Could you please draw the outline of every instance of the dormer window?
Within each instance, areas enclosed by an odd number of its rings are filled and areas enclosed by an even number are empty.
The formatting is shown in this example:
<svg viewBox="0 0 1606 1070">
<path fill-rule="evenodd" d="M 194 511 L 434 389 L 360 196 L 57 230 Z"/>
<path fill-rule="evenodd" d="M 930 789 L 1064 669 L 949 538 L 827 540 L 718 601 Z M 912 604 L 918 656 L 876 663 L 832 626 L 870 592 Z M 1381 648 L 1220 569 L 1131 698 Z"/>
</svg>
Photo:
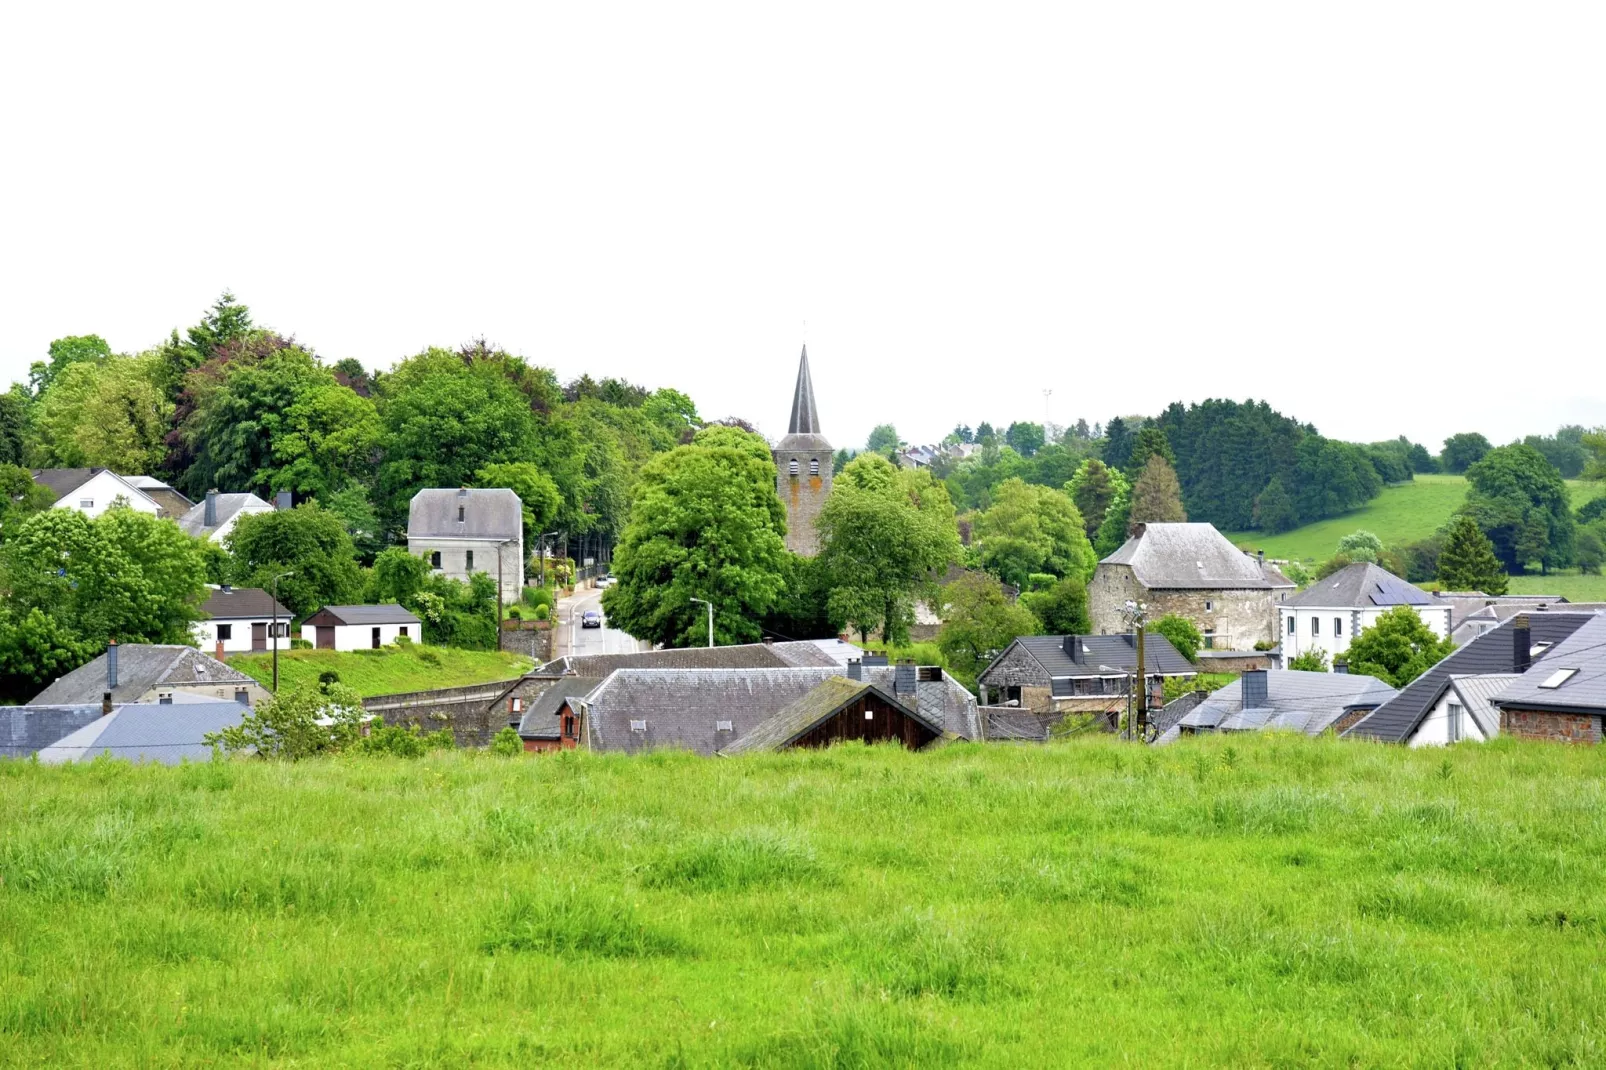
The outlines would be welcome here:
<svg viewBox="0 0 1606 1070">
<path fill-rule="evenodd" d="M 799 465 L 798 460 L 794 459 L 789 462 L 789 474 L 794 477 L 799 476 Z"/>
</svg>

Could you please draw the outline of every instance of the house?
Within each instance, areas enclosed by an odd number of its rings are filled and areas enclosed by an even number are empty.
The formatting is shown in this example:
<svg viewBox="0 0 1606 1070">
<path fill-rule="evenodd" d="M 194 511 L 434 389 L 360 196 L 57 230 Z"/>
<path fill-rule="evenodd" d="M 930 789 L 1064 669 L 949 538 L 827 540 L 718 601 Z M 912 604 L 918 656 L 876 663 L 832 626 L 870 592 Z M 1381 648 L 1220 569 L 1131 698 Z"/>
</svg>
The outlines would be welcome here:
<svg viewBox="0 0 1606 1070">
<path fill-rule="evenodd" d="M 149 644 L 119 644 L 112 642 L 105 653 L 56 680 L 32 700 L 31 705 L 99 705 L 108 692 L 115 704 L 172 701 L 180 694 L 253 706 L 270 697 L 269 692 L 251 677 L 189 646 Z"/>
<path fill-rule="evenodd" d="M 1038 636 L 1017 638 L 978 676 L 983 706 L 1014 705 L 1038 714 L 1106 711 L 1114 704 L 1123 705 L 1131 685 L 1131 677 L 1137 670 L 1136 634 L 1076 636 Z M 1193 677 L 1199 670 L 1182 656 L 1164 636 L 1146 629 L 1144 674 L 1153 690 L 1156 681 L 1166 677 Z"/>
<path fill-rule="evenodd" d="M 348 605 L 326 606 L 304 620 L 302 624 L 303 636 L 309 627 L 314 630 L 315 648 L 342 651 L 381 648 L 395 643 L 399 637 L 419 642 L 422 637 L 421 619 L 398 604 Z"/>
<path fill-rule="evenodd" d="M 427 559 L 432 570 L 449 578 L 466 582 L 474 573 L 485 572 L 498 582 L 503 602 L 518 602 L 524 586 L 523 518 L 522 502 L 511 489 L 422 489 L 411 498 L 407 534 L 408 552 Z"/>
<path fill-rule="evenodd" d="M 1313 651 L 1322 651 L 1331 667 L 1346 653 L 1353 638 L 1374 623 L 1384 613 L 1400 605 L 1410 606 L 1433 634 L 1442 639 L 1452 632 L 1452 606 L 1372 563 L 1355 562 L 1310 585 L 1305 591 L 1291 596 L 1276 606 L 1284 665 L 1296 656 Z"/>
<path fill-rule="evenodd" d="M 32 469 L 31 474 L 34 482 L 55 494 L 56 500 L 53 507 L 77 510 L 91 518 L 100 516 L 120 499 L 133 509 L 154 516 L 160 515 L 161 509 L 156 501 L 122 477 L 104 468 L 72 468 L 68 469 Z"/>
<path fill-rule="evenodd" d="M 1294 593 L 1295 585 L 1260 556 L 1243 553 L 1208 523 L 1152 523 L 1139 526 L 1122 547 L 1099 563 L 1087 590 L 1093 628 L 1101 634 L 1120 634 L 1131 629 L 1122 612 L 1128 600 L 1146 603 L 1149 621 L 1172 613 L 1192 622 L 1201 631 L 1206 649 L 1251 649 L 1258 643 L 1273 644 L 1277 622 L 1276 605 Z"/>
<path fill-rule="evenodd" d="M 1555 610 L 1530 614 L 1519 614 L 1453 652 L 1399 691 L 1398 695 L 1352 725 L 1340 728 L 1342 737 L 1412 745 L 1430 715 L 1443 704 L 1454 677 L 1525 673 L 1595 616 L 1587 613 L 1564 613 Z M 1432 733 L 1423 737 L 1424 742 L 1432 740 Z"/>
<path fill-rule="evenodd" d="M 193 630 L 202 649 L 214 651 L 218 654 L 268 650 L 276 625 L 281 647 L 288 647 L 289 630 L 294 614 L 263 590 L 254 588 L 237 588 L 225 584 L 211 589 L 200 609 L 205 618 L 194 623 Z"/>
<path fill-rule="evenodd" d="M 59 764 L 104 756 L 135 761 L 175 765 L 183 761 L 204 761 L 212 757 L 213 750 L 205 741 L 205 735 L 239 725 L 250 708 L 241 703 L 211 701 L 195 703 L 125 703 L 37 752 L 41 764 Z"/>
<path fill-rule="evenodd" d="M 712 647 L 673 648 L 612 654 L 567 655 L 540 666 L 530 675 L 553 677 L 572 674 L 601 680 L 615 671 L 626 668 L 686 669 L 701 668 L 838 668 L 844 672 L 849 661 L 864 657 L 859 648 L 839 640 L 752 643 Z"/>
<path fill-rule="evenodd" d="M 92 703 L 9 706 L 0 706 L 0 759 L 25 759 L 105 715 L 111 704 L 107 702 L 105 710 L 99 701 Z"/>
<path fill-rule="evenodd" d="M 160 517 L 176 520 L 185 515 L 194 504 L 187 497 L 164 482 L 151 476 L 136 475 L 123 477 L 128 484 L 143 492 L 157 503 Z"/>
<path fill-rule="evenodd" d="M 555 680 L 527 704 L 522 695 L 511 694 L 506 698 L 510 720 L 515 724 L 525 750 L 533 753 L 575 748 L 579 743 L 580 700 L 587 697 L 601 685 L 599 680 L 581 677 L 569 677 Z"/>
<path fill-rule="evenodd" d="M 190 535 L 221 543 L 234 528 L 240 518 L 247 515 L 274 511 L 276 506 L 251 493 L 220 493 L 215 490 L 209 490 L 203 501 L 192 506 L 178 521 L 180 528 Z"/>
<path fill-rule="evenodd" d="M 1398 694 L 1393 687 L 1373 677 L 1343 673 L 1322 673 L 1282 670 L 1258 670 L 1246 672 L 1236 681 L 1207 696 L 1158 738 L 1157 743 L 1168 743 L 1184 735 L 1215 731 L 1289 730 L 1315 736 L 1336 727 L 1347 719 L 1371 712 Z"/>
<path fill-rule="evenodd" d="M 1501 732 L 1521 738 L 1568 742 L 1601 743 L 1606 715 L 1606 615 L 1590 615 L 1578 629 L 1547 652 L 1541 665 L 1531 667 L 1491 700 L 1500 711 Z"/>
<path fill-rule="evenodd" d="M 1553 606 L 1566 606 L 1569 600 L 1559 595 L 1511 595 L 1491 596 L 1479 591 L 1465 592 L 1439 592 L 1435 597 L 1451 606 L 1452 612 L 1450 637 L 1457 647 L 1465 646 L 1473 639 L 1491 630 L 1519 613 L 1543 611 Z"/>
</svg>

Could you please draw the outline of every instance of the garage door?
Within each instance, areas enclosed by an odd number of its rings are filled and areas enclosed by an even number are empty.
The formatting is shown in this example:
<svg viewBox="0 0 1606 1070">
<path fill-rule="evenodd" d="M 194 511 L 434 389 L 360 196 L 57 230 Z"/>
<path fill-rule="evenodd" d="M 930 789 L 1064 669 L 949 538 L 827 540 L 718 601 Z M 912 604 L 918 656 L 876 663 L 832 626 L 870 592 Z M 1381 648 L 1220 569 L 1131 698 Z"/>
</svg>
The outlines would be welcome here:
<svg viewBox="0 0 1606 1070">
<path fill-rule="evenodd" d="M 316 626 L 316 649 L 335 649 L 335 628 L 331 626 Z"/>
</svg>

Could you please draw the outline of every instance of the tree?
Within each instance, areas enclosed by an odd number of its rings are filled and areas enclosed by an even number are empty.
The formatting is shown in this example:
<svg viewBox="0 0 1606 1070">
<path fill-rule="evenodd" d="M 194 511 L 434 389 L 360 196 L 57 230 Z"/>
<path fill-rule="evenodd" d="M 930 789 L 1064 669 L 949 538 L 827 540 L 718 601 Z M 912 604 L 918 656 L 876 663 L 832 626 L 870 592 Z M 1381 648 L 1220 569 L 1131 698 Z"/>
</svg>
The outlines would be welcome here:
<svg viewBox="0 0 1606 1070">
<path fill-rule="evenodd" d="M 1577 533 L 1575 545 L 1575 560 L 1582 574 L 1600 574 L 1606 560 L 1606 524 L 1598 523 L 1580 528 Z"/>
<path fill-rule="evenodd" d="M 1032 457 L 1045 445 L 1045 430 L 1043 425 L 1029 422 L 1011 422 L 1004 435 L 1005 442 L 1023 457 Z"/>
<path fill-rule="evenodd" d="M 996 580 L 984 574 L 971 573 L 958 579 L 943 589 L 942 626 L 936 642 L 954 674 L 969 686 L 986 665 L 1019 636 L 1035 634 L 1038 622 L 1028 609 L 1007 599 Z"/>
<path fill-rule="evenodd" d="M 1521 573 L 1531 561 L 1539 560 L 1542 572 L 1571 562 L 1575 524 L 1571 510 L 1570 493 L 1559 472 L 1539 452 L 1526 445 L 1517 444 L 1495 448 L 1465 471 L 1469 486 L 1466 509 L 1479 523 L 1508 572 Z"/>
<path fill-rule="evenodd" d="M 1397 688 L 1404 687 L 1454 650 L 1454 643 L 1447 637 L 1441 639 L 1426 626 L 1412 607 L 1401 604 L 1381 614 L 1372 625 L 1353 638 L 1348 649 L 1349 671 L 1354 674 L 1373 676 Z"/>
<path fill-rule="evenodd" d="M 1174 470 L 1162 455 L 1157 453 L 1150 456 L 1132 488 L 1128 530 L 1141 523 L 1166 522 L 1184 522 L 1188 518 L 1181 499 L 1181 489 Z"/>
<path fill-rule="evenodd" d="M 341 489 L 326 493 L 318 499 L 319 505 L 338 519 L 352 539 L 358 560 L 364 566 L 370 565 L 385 546 L 383 527 L 369 498 L 367 489 L 362 483 L 352 482 Z"/>
<path fill-rule="evenodd" d="M 124 474 L 140 474 L 156 470 L 167 451 L 164 442 L 173 408 L 157 384 L 155 358 L 106 357 L 72 363 L 57 374 L 47 392 L 34 407 L 34 460 L 43 467 L 107 467 Z"/>
<path fill-rule="evenodd" d="M 1173 469 L 1177 461 L 1165 432 L 1159 425 L 1150 423 L 1143 426 L 1138 432 L 1134 439 L 1132 451 L 1124 470 L 1128 477 L 1134 479 L 1143 472 L 1150 458 L 1156 456 L 1163 457 Z"/>
<path fill-rule="evenodd" d="M 325 605 L 354 602 L 363 589 L 363 576 L 356 561 L 354 545 L 340 517 L 310 501 L 292 509 L 251 514 L 241 517 L 225 540 L 233 561 L 235 583 L 269 590 L 276 575 L 293 572 L 278 583 L 279 600 L 299 618 L 309 615 Z"/>
<path fill-rule="evenodd" d="M 111 357 L 111 348 L 101 336 L 93 335 L 69 336 L 52 341 L 48 349 L 49 357 L 48 362 L 35 362 L 30 369 L 30 385 L 33 395 L 37 398 L 45 394 L 60 378 L 68 368 L 80 364 L 100 364 Z"/>
<path fill-rule="evenodd" d="M 1087 581 L 1098 561 L 1086 536 L 1084 521 L 1070 497 L 1056 490 L 1011 479 L 1000 484 L 993 493 L 992 505 L 975 518 L 972 531 L 983 565 L 1017 587 L 1025 587 L 1030 574 L 1040 572 Z"/>
<path fill-rule="evenodd" d="M 1383 552 L 1383 542 L 1376 534 L 1363 530 L 1357 530 L 1341 537 L 1336 550 L 1349 558 L 1351 562 L 1362 561 L 1376 563 Z"/>
<path fill-rule="evenodd" d="M 1198 649 L 1202 644 L 1202 637 L 1197 627 L 1186 618 L 1173 614 L 1168 614 L 1145 626 L 1145 630 L 1164 636 L 1180 654 L 1190 662 L 1195 661 Z"/>
<path fill-rule="evenodd" d="M 1493 545 L 1470 514 L 1463 513 L 1453 517 L 1436 560 L 1436 572 L 1441 589 L 1456 591 L 1479 591 L 1491 595 L 1501 595 L 1507 592 L 1508 577 L 1495 553 Z"/>
<path fill-rule="evenodd" d="M 1044 633 L 1054 635 L 1085 635 L 1091 631 L 1086 584 L 1080 577 L 1067 577 L 1056 581 L 1045 590 L 1021 594 L 1020 600 L 1037 618 Z"/>
<path fill-rule="evenodd" d="M 0 465 L 22 466 L 25 462 L 28 430 L 32 401 L 22 384 L 13 384 L 10 390 L 0 395 Z"/>
<path fill-rule="evenodd" d="M 996 444 L 998 435 L 994 427 L 988 421 L 983 421 L 977 425 L 974 437 L 974 442 L 979 445 Z"/>
<path fill-rule="evenodd" d="M 0 464 L 0 545 L 8 540 L 28 517 L 54 505 L 56 495 L 48 488 L 35 482 L 29 469 L 12 465 Z"/>
<path fill-rule="evenodd" d="M 1119 416 L 1111 419 L 1105 427 L 1105 439 L 1102 451 L 1102 459 L 1105 464 L 1114 469 L 1124 471 L 1129 463 L 1135 444 L 1135 437 L 1131 432 L 1125 419 Z"/>
<path fill-rule="evenodd" d="M 1111 468 L 1097 458 L 1089 458 L 1080 465 L 1065 489 L 1083 517 L 1084 529 L 1090 540 L 1096 539 L 1098 531 L 1111 505 L 1128 487 L 1125 477 L 1117 470 Z"/>
<path fill-rule="evenodd" d="M 916 594 L 929 593 L 932 577 L 958 559 L 960 549 L 953 508 L 945 487 L 920 470 L 900 470 L 877 454 L 867 453 L 849 462 L 838 479 L 817 520 L 822 544 L 818 562 L 828 585 L 827 610 L 834 625 L 854 627 L 864 637 L 879 627 L 890 643 L 906 640 Z"/>
<path fill-rule="evenodd" d="M 0 696 L 26 701 L 55 680 L 95 657 L 100 648 L 37 606 L 33 606 L 11 619 L 0 617 Z"/>
<path fill-rule="evenodd" d="M 1328 672 L 1328 663 L 1326 651 L 1320 648 L 1313 648 L 1295 656 L 1289 661 L 1288 668 L 1293 671 Z"/>
<path fill-rule="evenodd" d="M 562 502 L 556 483 L 535 465 L 528 462 L 496 463 L 484 466 L 475 474 L 474 485 L 483 488 L 504 488 L 512 490 L 521 500 L 523 539 L 526 547 L 533 547 L 537 539 L 556 518 Z"/>
<path fill-rule="evenodd" d="M 896 452 L 900 444 L 900 440 L 894 425 L 885 422 L 873 428 L 869 435 L 866 446 L 868 452 L 890 456 Z"/>
<path fill-rule="evenodd" d="M 1101 558 L 1112 554 L 1124 544 L 1129 536 L 1131 510 L 1130 491 L 1122 491 L 1112 502 L 1099 529 L 1095 544 L 1095 557 Z"/>
<path fill-rule="evenodd" d="M 1453 474 L 1465 473 L 1469 467 L 1483 458 L 1492 449 L 1488 439 L 1479 432 L 1454 434 L 1445 440 L 1439 460 L 1444 471 Z"/>
<path fill-rule="evenodd" d="M 619 582 L 604 593 L 603 604 L 612 622 L 638 639 L 675 646 L 700 645 L 707 640 L 704 607 L 690 602 L 694 596 L 714 603 L 716 643 L 752 642 L 761 637 L 758 622 L 781 597 L 785 560 L 783 507 L 775 491 L 775 468 L 766 448 L 759 456 L 760 441 L 746 445 L 682 446 L 654 459 L 642 469 L 635 502 L 614 556 L 613 571 Z"/>
<path fill-rule="evenodd" d="M 1258 530 L 1270 533 L 1279 533 L 1291 530 L 1299 525 L 1299 520 L 1293 499 L 1288 493 L 1280 477 L 1273 476 L 1255 501 L 1253 519 Z"/>
<path fill-rule="evenodd" d="M 343 750 L 360 740 L 364 709 L 355 690 L 338 683 L 315 688 L 307 687 L 284 691 L 244 714 L 240 723 L 207 735 L 204 742 L 228 752 L 250 752 L 263 759 L 293 761 Z"/>
</svg>

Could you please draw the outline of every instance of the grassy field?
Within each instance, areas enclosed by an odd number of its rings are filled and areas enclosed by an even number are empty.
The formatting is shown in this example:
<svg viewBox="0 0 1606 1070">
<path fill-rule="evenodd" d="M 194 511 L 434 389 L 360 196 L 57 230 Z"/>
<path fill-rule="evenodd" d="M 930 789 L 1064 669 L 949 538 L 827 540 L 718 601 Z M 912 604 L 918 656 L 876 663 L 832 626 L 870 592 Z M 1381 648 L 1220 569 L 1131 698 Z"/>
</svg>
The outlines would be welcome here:
<svg viewBox="0 0 1606 1070">
<path fill-rule="evenodd" d="M 1510 577 L 1508 594 L 1558 594 L 1574 602 L 1606 602 L 1606 575 L 1581 575 L 1575 569 L 1546 576 L 1535 574 Z"/>
<path fill-rule="evenodd" d="M 666 753 L 634 759 L 577 752 L 515 759 L 451 752 L 417 761 L 334 759 L 287 767 L 249 761 L 176 767 L 0 765 L 0 1063 L 33 1066 L 307 1065 L 912 1066 L 974 1065 L 1335 1066 L 1600 1065 L 1606 1058 L 1606 750 L 1509 742 L 1427 751 L 1272 736 L 1199 740 L 1151 751 L 1103 739 L 1043 747 L 957 745 L 929 755 L 859 747 L 713 761 Z"/>
<path fill-rule="evenodd" d="M 332 670 L 338 673 L 342 683 L 357 690 L 361 697 L 458 686 L 512 678 L 530 669 L 532 659 L 496 651 L 473 651 L 413 644 L 374 651 L 280 650 L 280 689 L 317 685 L 321 673 Z M 273 675 L 271 654 L 230 656 L 229 664 L 267 685 Z"/>
</svg>

